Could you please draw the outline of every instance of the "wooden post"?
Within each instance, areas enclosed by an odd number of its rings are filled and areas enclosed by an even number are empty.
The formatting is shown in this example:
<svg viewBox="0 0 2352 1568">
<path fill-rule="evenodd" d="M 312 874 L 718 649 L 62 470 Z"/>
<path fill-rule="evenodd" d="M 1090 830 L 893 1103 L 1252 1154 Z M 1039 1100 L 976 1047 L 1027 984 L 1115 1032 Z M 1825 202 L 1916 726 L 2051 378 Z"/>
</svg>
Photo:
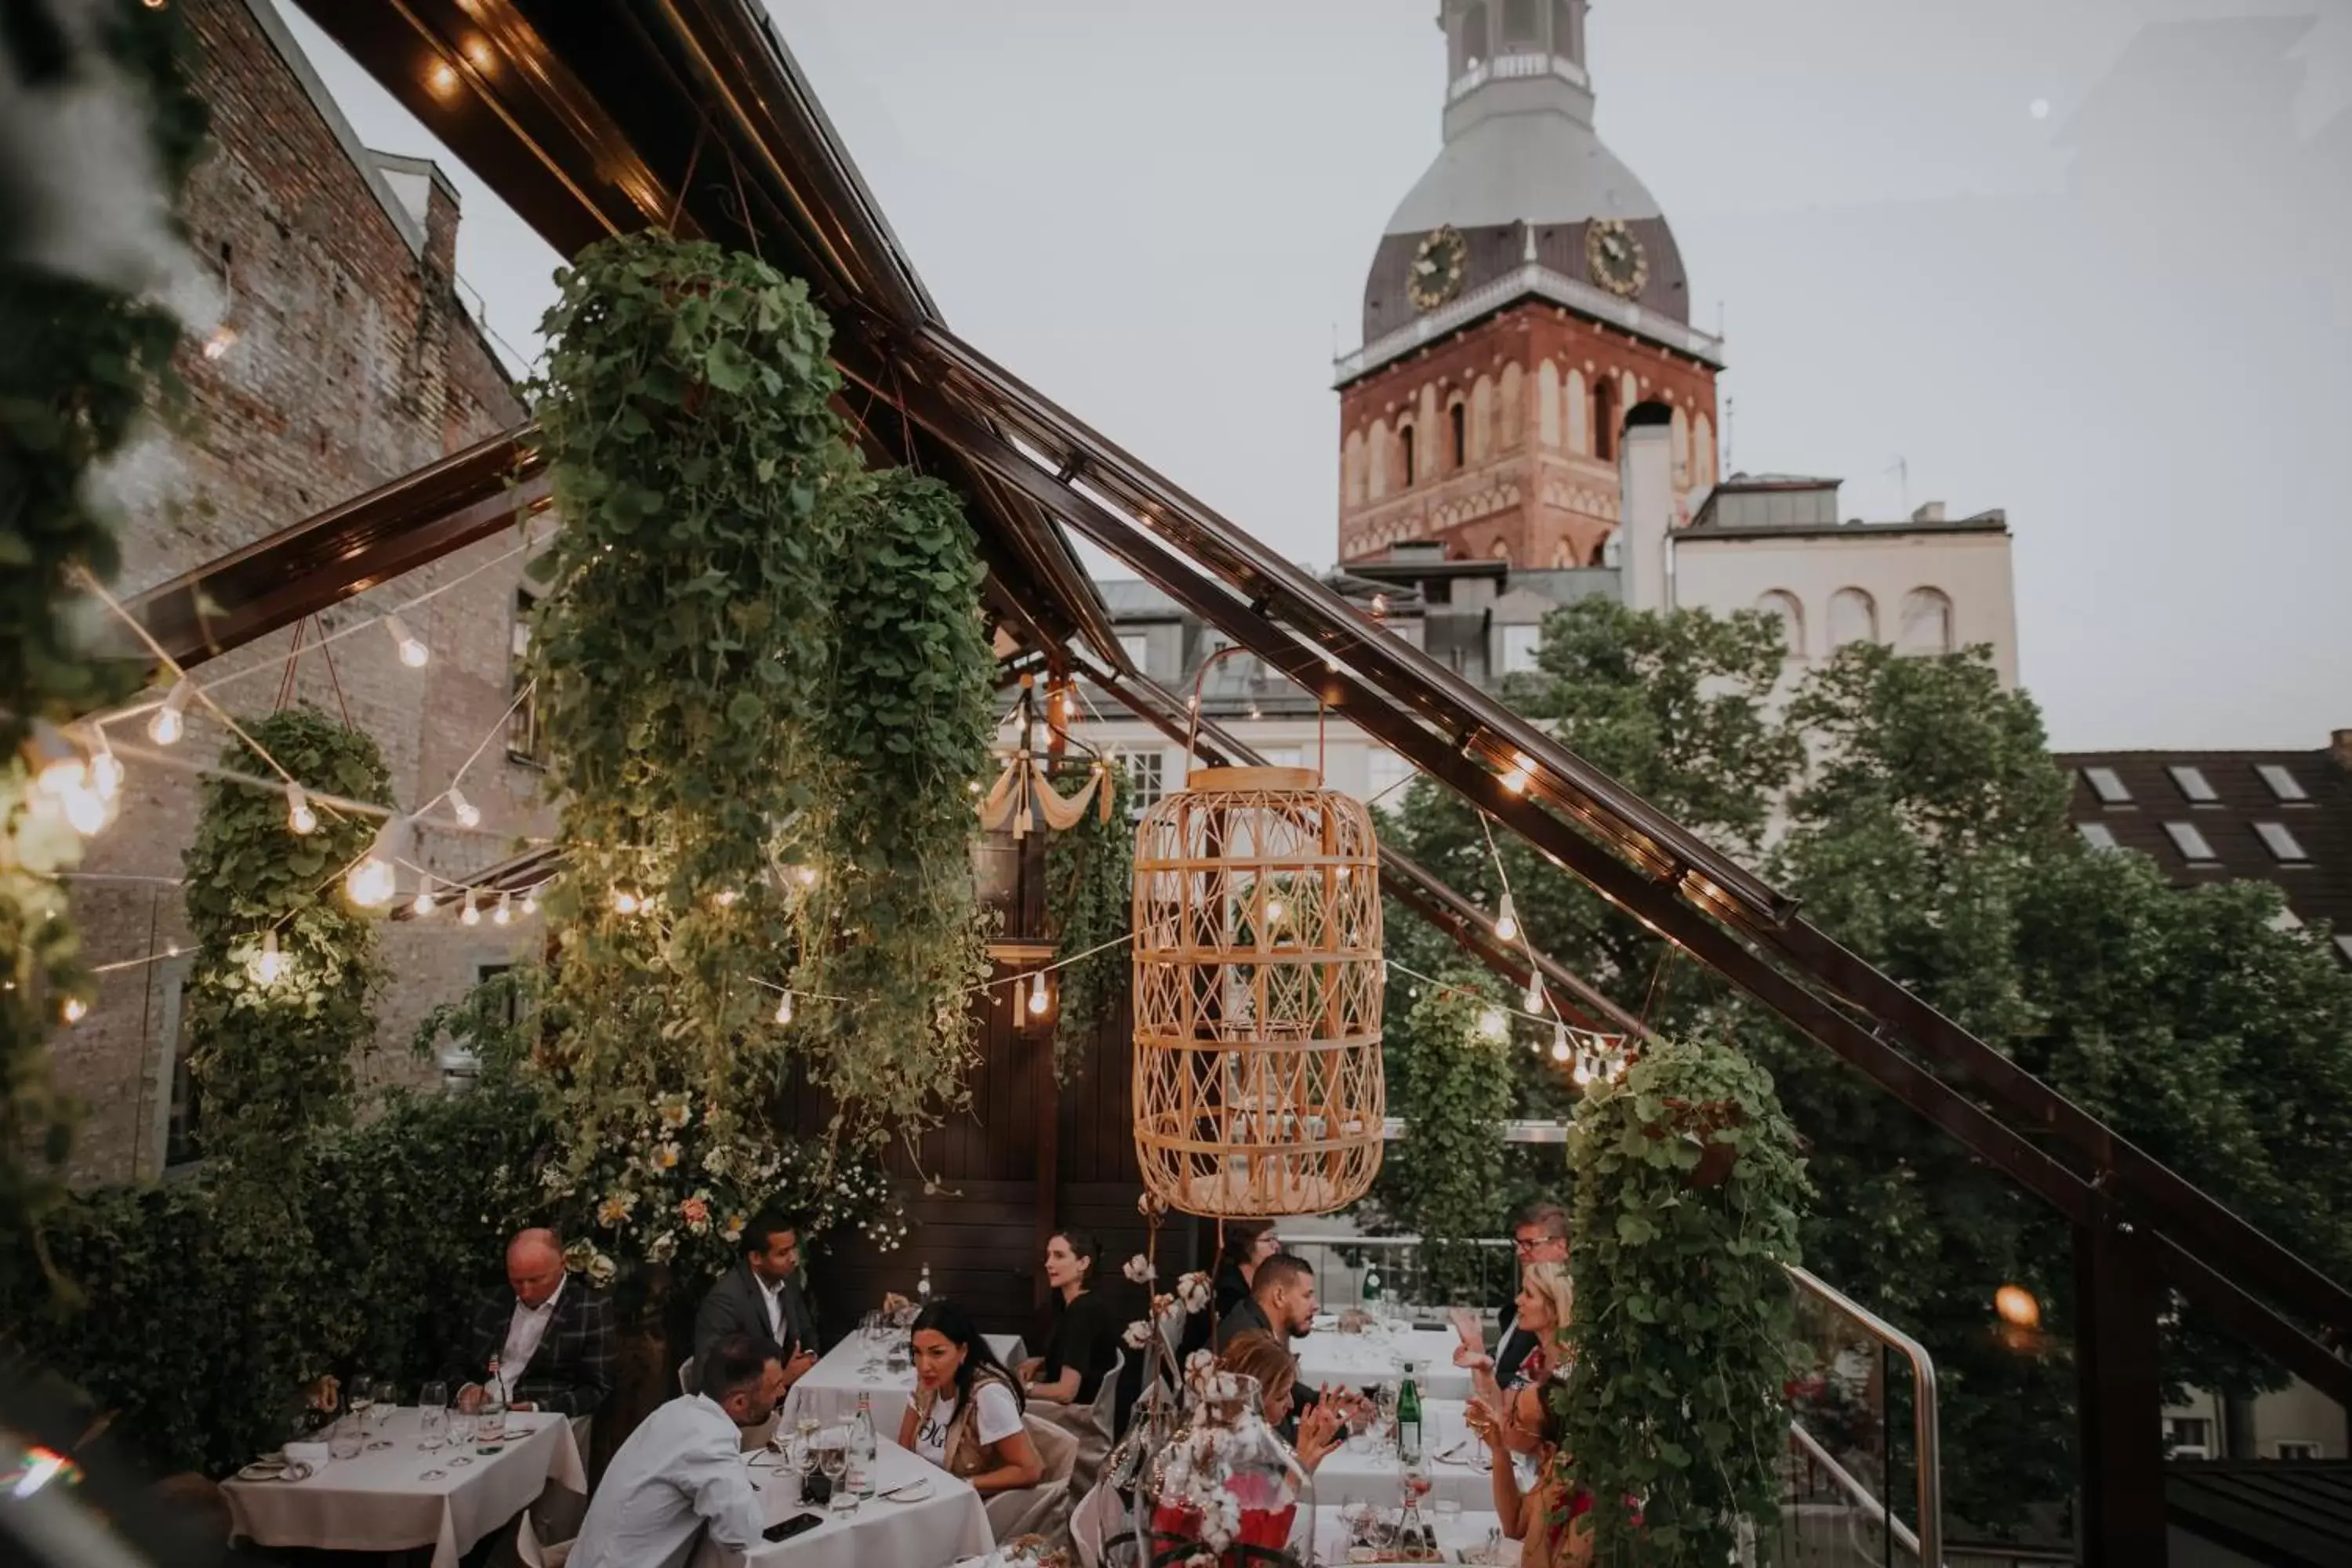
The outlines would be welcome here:
<svg viewBox="0 0 2352 1568">
<path fill-rule="evenodd" d="M 2144 1248 L 2130 1226 L 2104 1201 L 2094 1223 L 2074 1229 L 2078 1420 L 2084 1568 L 2160 1568 L 2167 1559 L 2158 1284 Z"/>
</svg>

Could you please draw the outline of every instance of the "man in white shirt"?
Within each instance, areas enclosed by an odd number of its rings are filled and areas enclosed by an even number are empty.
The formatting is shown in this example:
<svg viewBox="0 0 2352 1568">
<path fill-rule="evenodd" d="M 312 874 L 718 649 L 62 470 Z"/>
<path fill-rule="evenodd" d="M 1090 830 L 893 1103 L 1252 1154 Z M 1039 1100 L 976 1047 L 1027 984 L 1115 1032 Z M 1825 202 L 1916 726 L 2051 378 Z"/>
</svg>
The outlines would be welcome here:
<svg viewBox="0 0 2352 1568">
<path fill-rule="evenodd" d="M 572 1568 L 665 1568 L 687 1563 L 703 1531 L 723 1548 L 743 1553 L 761 1544 L 766 1517 L 739 1447 L 740 1431 L 766 1422 L 780 1394 L 782 1369 L 773 1346 L 750 1336 L 735 1335 L 718 1341 L 702 1363 L 702 1392 L 672 1399 L 652 1413 L 614 1455 L 596 1490 L 568 1562 Z"/>
</svg>

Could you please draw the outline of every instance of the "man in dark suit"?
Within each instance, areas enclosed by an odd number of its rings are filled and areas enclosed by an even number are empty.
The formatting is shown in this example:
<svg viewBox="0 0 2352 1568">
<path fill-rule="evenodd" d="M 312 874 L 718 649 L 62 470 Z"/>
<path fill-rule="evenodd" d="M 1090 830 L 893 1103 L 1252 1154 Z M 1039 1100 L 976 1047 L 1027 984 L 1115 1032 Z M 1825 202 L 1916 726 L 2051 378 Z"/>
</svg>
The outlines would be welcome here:
<svg viewBox="0 0 2352 1568">
<path fill-rule="evenodd" d="M 1495 1356 L 1495 1375 L 1498 1384 L 1507 1389 L 1521 1372 L 1528 1357 L 1537 1348 L 1536 1335 L 1515 1327 L 1517 1296 L 1523 1271 L 1528 1265 L 1548 1262 L 1566 1263 L 1569 1254 L 1567 1212 L 1558 1204 L 1539 1199 L 1522 1209 L 1512 1224 L 1515 1261 L 1510 1276 L 1509 1298 L 1502 1307 L 1499 1321 L 1500 1336 Z"/>
<path fill-rule="evenodd" d="M 614 1314 L 609 1298 L 567 1274 L 560 1242 L 551 1231 L 530 1228 L 515 1236 L 506 1253 L 509 1291 L 495 1293 L 478 1305 L 467 1334 L 461 1400 L 477 1401 L 491 1359 L 497 1358 L 509 1401 L 517 1408 L 540 1409 L 573 1416 L 592 1414 L 612 1389 L 615 1358 Z"/>
<path fill-rule="evenodd" d="M 698 1366 L 722 1337 L 746 1334 L 779 1350 L 787 1389 L 815 1363 L 818 1330 L 801 1282 L 799 1244 L 803 1223 L 795 1216 L 771 1206 L 755 1215 L 740 1239 L 741 1260 L 711 1288 L 698 1310 L 693 1342 Z"/>
</svg>

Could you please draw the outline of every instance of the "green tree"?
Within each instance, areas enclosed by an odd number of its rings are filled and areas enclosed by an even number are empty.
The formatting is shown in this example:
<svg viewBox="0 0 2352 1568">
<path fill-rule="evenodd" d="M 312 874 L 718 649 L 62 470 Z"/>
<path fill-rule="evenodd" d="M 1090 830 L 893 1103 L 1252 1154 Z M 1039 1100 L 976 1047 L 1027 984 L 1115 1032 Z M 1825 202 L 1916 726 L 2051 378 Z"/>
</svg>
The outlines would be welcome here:
<svg viewBox="0 0 2352 1568">
<path fill-rule="evenodd" d="M 1463 968 L 1457 963 L 1438 973 L 1444 984 L 1422 987 L 1400 1037 L 1392 1033 L 1386 1051 L 1391 1113 L 1407 1120 L 1407 1135 L 1388 1151 L 1374 1189 L 1383 1216 L 1424 1237 L 1421 1260 L 1430 1298 L 1478 1305 L 1483 1279 L 1475 1239 L 1501 1235 L 1507 1217 L 1500 1122 L 1511 1112 L 1511 1047 L 1508 1033 L 1481 1026 L 1500 994 L 1492 977 Z"/>
</svg>

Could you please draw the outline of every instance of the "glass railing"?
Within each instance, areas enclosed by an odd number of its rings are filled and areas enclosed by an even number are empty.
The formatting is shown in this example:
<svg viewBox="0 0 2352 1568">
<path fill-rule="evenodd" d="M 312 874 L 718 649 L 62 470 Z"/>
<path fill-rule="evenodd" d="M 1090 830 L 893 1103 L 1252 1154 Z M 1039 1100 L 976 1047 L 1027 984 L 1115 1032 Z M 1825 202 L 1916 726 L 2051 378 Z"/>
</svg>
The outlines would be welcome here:
<svg viewBox="0 0 2352 1568">
<path fill-rule="evenodd" d="M 1788 1568 L 1907 1568 L 1948 1563 L 1943 1554 L 1935 1370 L 1920 1343 L 1802 1268 L 1786 1269 L 1794 1297 L 1796 1363 L 1786 1388 L 1790 1428 L 1780 1518 L 1770 1529 L 1772 1561 Z M 1417 1236 L 1368 1236 L 1283 1228 L 1282 1245 L 1315 1268 L 1320 1299 L 1329 1308 L 1360 1304 L 1375 1273 L 1381 1300 L 1434 1326 L 1451 1307 L 1468 1306 L 1491 1323 L 1516 1284 L 1517 1267 L 1509 1241 L 1499 1237 L 1431 1243 Z"/>
</svg>

